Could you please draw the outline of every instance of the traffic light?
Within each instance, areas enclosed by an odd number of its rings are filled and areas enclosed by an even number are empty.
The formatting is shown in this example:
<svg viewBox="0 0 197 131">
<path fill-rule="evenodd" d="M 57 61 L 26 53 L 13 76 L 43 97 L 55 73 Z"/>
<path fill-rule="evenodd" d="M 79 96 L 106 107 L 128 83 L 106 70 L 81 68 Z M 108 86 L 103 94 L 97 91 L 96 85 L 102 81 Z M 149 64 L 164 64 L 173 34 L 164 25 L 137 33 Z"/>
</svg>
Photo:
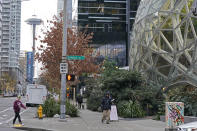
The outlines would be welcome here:
<svg viewBox="0 0 197 131">
<path fill-rule="evenodd" d="M 69 81 L 74 81 L 75 79 L 75 75 L 69 74 L 66 75 L 66 80 Z"/>
</svg>

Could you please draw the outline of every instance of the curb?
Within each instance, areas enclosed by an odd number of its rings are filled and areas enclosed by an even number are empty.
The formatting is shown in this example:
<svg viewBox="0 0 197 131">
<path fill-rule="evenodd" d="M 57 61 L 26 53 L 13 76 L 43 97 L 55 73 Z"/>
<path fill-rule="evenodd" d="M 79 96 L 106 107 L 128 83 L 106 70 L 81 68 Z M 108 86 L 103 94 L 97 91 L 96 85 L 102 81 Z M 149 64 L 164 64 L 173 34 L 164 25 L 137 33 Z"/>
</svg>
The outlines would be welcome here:
<svg viewBox="0 0 197 131">
<path fill-rule="evenodd" d="M 54 130 L 43 129 L 37 128 L 23 127 L 13 127 L 13 128 L 22 130 L 33 131 L 52 131 Z"/>
</svg>

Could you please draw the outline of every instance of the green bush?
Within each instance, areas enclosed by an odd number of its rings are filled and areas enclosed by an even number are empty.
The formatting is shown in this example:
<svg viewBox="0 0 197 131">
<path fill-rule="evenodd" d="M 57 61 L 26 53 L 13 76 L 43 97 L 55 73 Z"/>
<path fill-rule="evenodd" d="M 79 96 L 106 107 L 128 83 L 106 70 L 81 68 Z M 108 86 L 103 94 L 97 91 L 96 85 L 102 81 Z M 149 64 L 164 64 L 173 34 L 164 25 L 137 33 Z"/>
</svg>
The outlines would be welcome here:
<svg viewBox="0 0 197 131">
<path fill-rule="evenodd" d="M 53 98 L 48 98 L 50 99 L 47 99 L 43 105 L 43 112 L 46 116 L 47 117 L 52 117 L 56 114 L 60 114 L 60 102 L 56 102 Z M 78 109 L 73 105 L 69 103 L 71 102 L 67 101 L 66 102 L 66 115 L 68 115 L 72 117 L 77 117 L 78 115 Z"/>
<path fill-rule="evenodd" d="M 100 77 L 93 79 L 89 79 L 85 81 L 87 89 L 86 95 L 87 97 L 87 108 L 94 111 L 99 111 L 100 103 L 101 105 L 101 100 L 104 95 L 107 91 L 109 91 L 112 98 L 115 99 L 114 104 L 116 104 L 119 110 L 119 114 L 122 116 L 127 117 L 142 117 L 146 115 L 155 115 L 158 110 L 158 104 L 160 104 L 157 99 L 165 99 L 163 98 L 157 98 L 158 94 L 160 90 L 159 85 L 146 80 L 145 76 L 144 76 L 139 72 L 134 71 L 120 70 L 116 67 L 115 63 L 105 59 L 102 69 L 100 76 Z"/>
<path fill-rule="evenodd" d="M 104 96 L 99 92 L 101 91 L 95 91 L 97 92 L 93 91 L 91 95 L 88 97 L 87 102 L 87 108 L 93 111 L 99 111 L 99 106 L 100 108 L 102 97 Z"/>
<path fill-rule="evenodd" d="M 89 97 L 87 100 L 87 108 L 93 111 L 98 111 L 99 108 L 101 104 L 101 98 L 99 97 Z"/>
<path fill-rule="evenodd" d="M 72 117 L 77 117 L 79 112 L 77 108 L 68 101 L 66 101 L 66 114 Z"/>
<path fill-rule="evenodd" d="M 46 116 L 47 117 L 52 117 L 56 114 L 59 114 L 59 108 L 60 110 L 59 105 L 53 98 L 48 98 L 50 99 L 47 99 L 43 105 L 43 112 Z"/>
<path fill-rule="evenodd" d="M 158 104 L 158 110 L 156 114 L 155 118 L 152 119 L 156 120 L 160 120 L 160 116 L 166 115 L 165 114 L 165 102 L 160 102 L 160 104 Z"/>
<path fill-rule="evenodd" d="M 136 101 L 134 102 L 130 100 L 131 101 L 122 101 L 118 103 L 118 108 L 117 106 L 118 110 L 118 114 L 123 117 L 128 118 L 137 118 L 144 117 L 145 115 L 145 113 L 140 104 Z"/>
</svg>

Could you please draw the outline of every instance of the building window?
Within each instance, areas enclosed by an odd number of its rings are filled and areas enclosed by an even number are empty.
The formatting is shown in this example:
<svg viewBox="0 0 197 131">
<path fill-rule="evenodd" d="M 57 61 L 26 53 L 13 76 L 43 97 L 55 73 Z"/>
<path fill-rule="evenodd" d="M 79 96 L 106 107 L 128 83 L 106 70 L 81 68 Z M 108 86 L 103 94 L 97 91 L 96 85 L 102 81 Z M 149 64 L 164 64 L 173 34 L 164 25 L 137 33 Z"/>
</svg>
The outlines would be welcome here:
<svg viewBox="0 0 197 131">
<path fill-rule="evenodd" d="M 96 32 L 96 23 L 93 23 L 93 32 Z"/>
<path fill-rule="evenodd" d="M 98 9 L 97 7 L 97 12 L 102 13 L 104 13 L 104 3 L 100 3 Z"/>
<path fill-rule="evenodd" d="M 112 24 L 108 24 L 108 32 L 112 32 Z"/>
</svg>

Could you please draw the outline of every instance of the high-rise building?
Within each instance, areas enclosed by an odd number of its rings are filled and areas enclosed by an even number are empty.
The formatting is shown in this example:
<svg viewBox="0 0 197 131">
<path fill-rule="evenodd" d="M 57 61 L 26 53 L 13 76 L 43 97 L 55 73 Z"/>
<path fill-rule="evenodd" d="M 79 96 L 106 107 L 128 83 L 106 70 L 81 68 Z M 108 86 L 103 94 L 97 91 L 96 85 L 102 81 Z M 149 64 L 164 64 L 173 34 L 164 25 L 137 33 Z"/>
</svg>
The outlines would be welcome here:
<svg viewBox="0 0 197 131">
<path fill-rule="evenodd" d="M 77 15 L 78 9 L 78 0 L 69 0 L 68 2 L 67 0 L 68 8 L 67 10 L 70 12 L 67 12 L 68 16 L 67 16 L 69 20 L 70 21 L 71 19 L 71 22 L 67 22 L 69 23 L 68 27 L 70 28 L 70 26 L 74 27 L 76 30 L 77 23 L 78 13 Z M 64 0 L 58 0 L 57 3 L 57 17 L 62 11 L 63 13 L 64 4 Z"/>
<path fill-rule="evenodd" d="M 128 3 L 128 11 L 129 13 L 128 14 L 130 21 L 129 20 L 130 24 L 130 30 L 132 30 L 132 27 L 135 21 L 135 18 L 137 11 L 139 5 L 141 0 L 129 0 Z"/>
<path fill-rule="evenodd" d="M 2 0 L 0 0 L 0 49 L 1 51 L 1 47 L 2 35 Z M 1 63 L 0 65 L 0 70 L 1 68 Z M 0 56 L 0 60 L 1 62 L 1 58 Z"/>
<path fill-rule="evenodd" d="M 74 10 L 77 9 L 77 17 L 74 19 L 78 22 L 74 22 L 72 23 L 77 23 L 78 27 L 79 30 L 82 31 L 88 29 L 88 32 L 93 32 L 94 34 L 92 42 L 92 46 L 95 47 L 95 54 L 99 53 L 98 61 L 102 61 L 105 57 L 114 61 L 115 61 L 118 66 L 123 66 L 127 65 L 129 45 L 128 43 L 130 35 L 129 35 L 132 29 L 132 24 L 134 23 L 135 17 L 140 0 L 72 0 L 72 9 Z M 63 10 L 63 6 L 58 5 L 59 9 Z M 60 5 L 60 3 L 64 0 L 58 0 Z M 74 18 L 74 14 L 72 14 L 72 18 Z M 73 4 L 74 2 L 78 4 Z"/>
<path fill-rule="evenodd" d="M 98 58 L 103 59 L 105 58 L 103 57 L 108 57 L 108 59 L 113 59 L 111 60 L 115 61 L 118 66 L 123 66 L 128 65 L 128 55 L 129 49 L 130 33 L 132 29 L 132 26 L 135 20 L 135 16 L 140 2 L 140 0 L 78 0 L 78 26 L 80 30 L 87 28 L 90 32 L 94 32 L 94 35 L 92 44 L 97 48 L 97 53 L 98 51 L 101 56 Z"/>
<path fill-rule="evenodd" d="M 20 75 L 21 73 L 20 69 L 19 68 L 19 62 L 20 44 L 20 37 L 21 19 L 21 0 L 2 0 L 2 26 L 3 24 L 2 31 L 2 40 L 0 54 L 1 52 L 1 63 L 0 61 L 1 69 L 1 73 L 6 72 L 11 72 L 9 71 L 15 72 L 16 76 Z"/>
<path fill-rule="evenodd" d="M 127 64 L 125 65 L 128 65 L 129 61 L 129 56 L 130 44 L 130 40 L 131 32 L 133 27 L 134 21 L 135 23 L 135 18 L 137 11 L 139 5 L 141 0 L 127 0 L 127 19 L 126 17 L 127 25 L 127 40 L 126 49 L 127 47 L 126 54 Z"/>
<path fill-rule="evenodd" d="M 1 44 L 2 32 L 2 0 L 0 0 L 0 42 Z"/>
</svg>

